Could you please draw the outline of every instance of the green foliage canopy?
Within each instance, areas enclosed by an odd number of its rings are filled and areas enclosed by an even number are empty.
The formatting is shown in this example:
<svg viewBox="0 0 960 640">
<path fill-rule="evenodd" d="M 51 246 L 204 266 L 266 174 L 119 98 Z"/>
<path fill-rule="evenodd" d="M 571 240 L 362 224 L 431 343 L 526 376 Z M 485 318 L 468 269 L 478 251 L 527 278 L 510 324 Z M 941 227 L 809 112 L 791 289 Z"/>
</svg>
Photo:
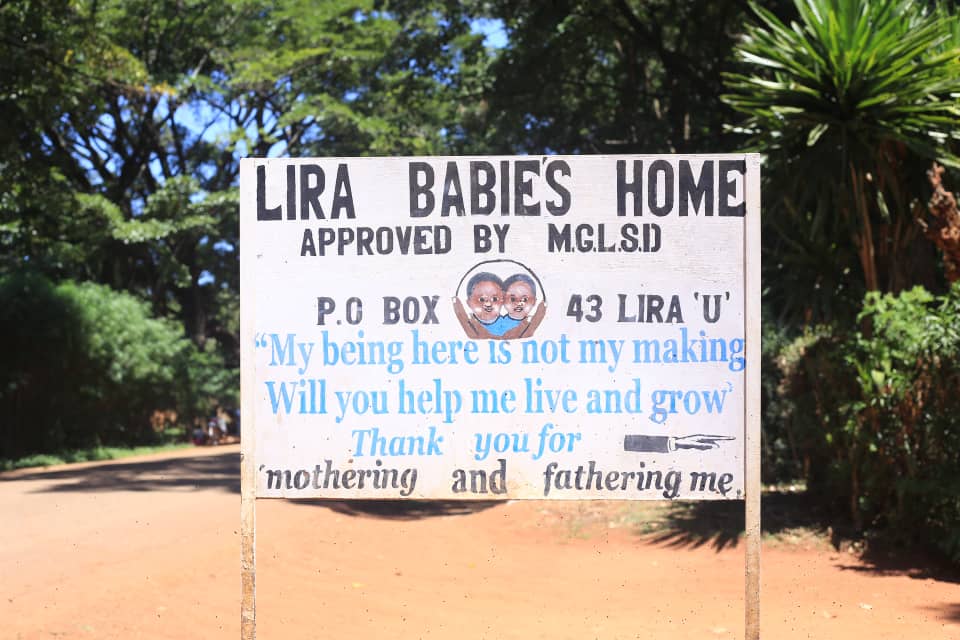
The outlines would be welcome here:
<svg viewBox="0 0 960 640">
<path fill-rule="evenodd" d="M 0 378 L 0 458 L 65 448 L 150 441 L 152 412 L 176 408 L 185 420 L 203 413 L 207 397 L 228 397 L 237 380 L 216 354 L 197 349 L 175 322 L 151 317 L 147 305 L 128 294 L 117 292 L 103 285 L 65 281 L 57 285 L 36 274 L 25 272 L 0 277 L 0 348 L 5 356 Z"/>
<path fill-rule="evenodd" d="M 493 61 L 481 108 L 466 125 L 475 127 L 477 147 L 487 152 L 568 153 L 643 153 L 731 151 L 735 137 L 722 128 L 734 112 L 719 100 L 723 71 L 731 68 L 731 52 L 747 9 L 745 0 L 693 3 L 680 0 L 564 0 L 556 3 L 492 1 L 477 3 L 479 10 L 503 22 L 508 44 Z"/>
</svg>

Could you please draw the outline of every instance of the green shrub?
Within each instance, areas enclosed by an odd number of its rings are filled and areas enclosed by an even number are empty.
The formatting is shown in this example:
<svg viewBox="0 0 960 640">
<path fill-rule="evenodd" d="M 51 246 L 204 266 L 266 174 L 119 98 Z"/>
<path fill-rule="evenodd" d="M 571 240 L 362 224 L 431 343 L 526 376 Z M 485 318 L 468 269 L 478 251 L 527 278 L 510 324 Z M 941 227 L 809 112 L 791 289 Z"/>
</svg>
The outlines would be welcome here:
<svg viewBox="0 0 960 640">
<path fill-rule="evenodd" d="M 131 296 L 98 284 L 67 281 L 57 285 L 40 276 L 23 272 L 0 278 L 0 347 L 4 354 L 0 380 L 0 457 L 11 457 L 104 445 L 148 443 L 156 439 L 149 419 L 155 410 L 174 410 L 186 419 L 209 408 L 209 403 L 227 394 L 233 379 L 213 352 L 200 352 L 185 336 L 181 328 L 170 321 L 152 318 L 146 305 Z"/>
<path fill-rule="evenodd" d="M 920 287 L 895 295 L 867 294 L 857 327 L 846 329 L 821 327 L 804 334 L 781 350 L 778 362 L 786 425 L 803 457 L 803 471 L 810 490 L 846 509 L 858 528 L 882 532 L 905 543 L 933 543 L 955 560 L 960 558 L 960 342 L 960 284 L 947 295 L 936 297 Z"/>
<path fill-rule="evenodd" d="M 764 482 L 771 483 L 790 482 L 806 479 L 809 475 L 811 446 L 808 419 L 816 410 L 810 405 L 811 395 L 806 388 L 807 377 L 800 373 L 807 364 L 807 350 L 824 336 L 822 330 L 808 329 L 801 336 L 792 338 L 789 331 L 764 316 L 763 329 L 761 367 L 761 380 L 763 407 L 763 438 L 762 465 Z"/>
</svg>

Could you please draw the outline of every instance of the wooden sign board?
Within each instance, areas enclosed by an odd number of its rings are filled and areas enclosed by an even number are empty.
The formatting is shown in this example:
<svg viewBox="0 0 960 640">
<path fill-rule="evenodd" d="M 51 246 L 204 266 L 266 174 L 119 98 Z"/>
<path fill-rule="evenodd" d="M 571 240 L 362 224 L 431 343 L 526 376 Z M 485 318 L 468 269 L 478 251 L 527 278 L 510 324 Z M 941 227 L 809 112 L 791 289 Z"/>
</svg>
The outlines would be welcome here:
<svg viewBox="0 0 960 640">
<path fill-rule="evenodd" d="M 241 162 L 241 273 L 243 476 L 244 500 L 252 523 L 252 498 L 435 499 L 740 499 L 759 494 L 759 155 L 640 155 L 620 156 L 246 159 Z"/>
<path fill-rule="evenodd" d="M 257 497 L 469 499 L 487 498 L 736 499 L 743 498 L 747 343 L 745 234 L 750 187 L 758 178 L 756 163 L 745 156 L 537 157 L 289 159 L 243 160 L 241 176 L 242 278 L 245 439 L 253 439 Z"/>
</svg>

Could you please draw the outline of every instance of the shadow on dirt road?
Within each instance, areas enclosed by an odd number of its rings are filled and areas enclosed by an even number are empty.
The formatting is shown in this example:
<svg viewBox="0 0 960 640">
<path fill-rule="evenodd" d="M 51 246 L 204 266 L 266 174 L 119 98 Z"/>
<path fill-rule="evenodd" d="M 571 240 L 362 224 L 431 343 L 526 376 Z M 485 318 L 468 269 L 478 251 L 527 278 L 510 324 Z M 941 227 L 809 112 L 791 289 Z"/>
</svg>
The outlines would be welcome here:
<svg viewBox="0 0 960 640">
<path fill-rule="evenodd" d="M 738 501 L 704 501 L 700 502 L 676 502 L 666 516 L 665 531 L 655 536 L 655 542 L 677 548 L 698 548 L 709 544 L 718 551 L 737 545 L 744 531 L 744 504 Z M 819 536 L 832 534 L 829 518 L 815 507 L 814 503 L 801 493 L 773 492 L 763 494 L 761 513 L 762 530 L 764 534 L 780 534 L 795 529 L 801 529 Z M 835 545 L 840 541 L 834 540 Z"/>
<path fill-rule="evenodd" d="M 298 500 L 297 503 L 304 503 L 327 508 L 335 512 L 352 516 L 399 520 L 413 520 L 439 516 L 466 515 L 502 505 L 503 501 L 459 501 L 379 500 L 352 501 L 330 500 Z"/>
<path fill-rule="evenodd" d="M 42 481 L 30 491 L 38 493 L 133 491 L 140 492 L 163 491 L 192 491 L 202 489 L 219 489 L 236 494 L 240 494 L 240 455 L 237 451 L 209 452 L 205 449 L 203 455 L 183 455 L 169 459 L 114 462 L 18 472 L 0 475 L 0 481 Z M 454 501 L 378 500 L 352 501 L 321 499 L 288 501 L 294 504 L 305 506 L 320 506 L 338 513 L 354 516 L 401 520 L 412 520 L 431 517 L 469 514 L 499 505 L 501 501 Z"/>
<path fill-rule="evenodd" d="M 199 456 L 181 456 L 155 460 L 147 460 L 61 467 L 56 469 L 21 472 L 0 475 L 0 482 L 41 481 L 33 491 L 41 493 L 54 492 L 163 491 L 191 491 L 201 489 L 219 489 L 236 494 L 240 494 L 240 454 L 234 450 Z"/>
<path fill-rule="evenodd" d="M 960 584 L 960 567 L 952 567 L 939 558 L 918 550 L 893 549 L 864 543 L 851 526 L 840 523 L 816 505 L 814 501 L 803 493 L 785 492 L 769 492 L 764 494 L 761 510 L 762 531 L 765 536 L 788 537 L 795 533 L 827 540 L 836 551 L 853 547 L 861 564 L 840 565 L 840 569 L 878 575 L 903 575 L 918 579 L 930 579 Z M 653 542 L 674 548 L 697 548 L 709 545 L 718 551 L 737 546 L 744 531 L 744 505 L 740 502 L 714 501 L 675 503 L 665 517 L 662 531 L 648 538 Z M 953 611 L 947 613 L 951 618 L 960 619 L 960 602 Z"/>
</svg>

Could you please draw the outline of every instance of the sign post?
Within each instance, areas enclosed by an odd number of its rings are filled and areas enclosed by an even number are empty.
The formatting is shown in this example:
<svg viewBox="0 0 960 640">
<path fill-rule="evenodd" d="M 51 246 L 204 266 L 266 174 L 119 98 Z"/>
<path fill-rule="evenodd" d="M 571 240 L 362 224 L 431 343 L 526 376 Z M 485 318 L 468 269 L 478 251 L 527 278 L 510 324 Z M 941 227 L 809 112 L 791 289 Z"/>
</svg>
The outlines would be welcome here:
<svg viewBox="0 0 960 640">
<path fill-rule="evenodd" d="M 745 410 L 744 414 L 745 452 L 744 476 L 746 489 L 745 502 L 745 640 L 760 640 L 760 566 L 761 544 L 761 289 L 760 267 L 761 255 L 761 192 L 759 176 L 759 157 L 751 154 L 748 158 L 748 175 L 754 178 L 747 180 L 744 256 L 745 306 L 745 337 L 748 345 L 745 375 Z"/>
<path fill-rule="evenodd" d="M 746 638 L 759 638 L 759 353 L 759 156 L 750 155 L 247 159 L 241 162 L 242 505 L 243 639 L 255 637 L 255 498 L 565 499 L 746 500 Z"/>
</svg>

